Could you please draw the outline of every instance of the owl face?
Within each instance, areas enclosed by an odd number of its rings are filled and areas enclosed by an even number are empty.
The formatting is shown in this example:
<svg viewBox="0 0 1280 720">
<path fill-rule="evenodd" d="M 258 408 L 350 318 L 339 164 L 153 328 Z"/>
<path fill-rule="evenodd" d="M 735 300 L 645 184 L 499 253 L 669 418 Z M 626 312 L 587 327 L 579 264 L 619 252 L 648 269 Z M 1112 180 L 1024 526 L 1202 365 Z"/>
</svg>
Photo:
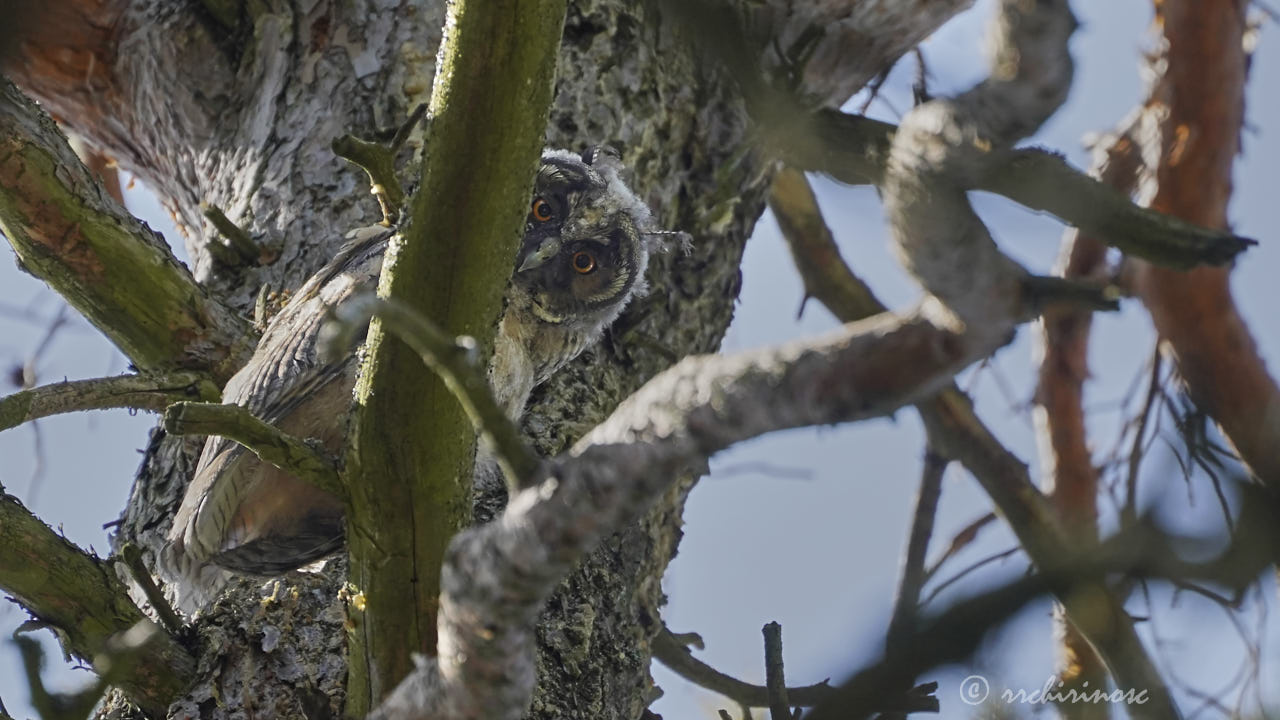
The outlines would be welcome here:
<svg viewBox="0 0 1280 720">
<path fill-rule="evenodd" d="M 605 325 L 613 320 L 632 296 L 643 291 L 649 248 L 643 233 L 649 228 L 649 210 L 619 178 L 620 162 L 611 152 L 595 150 L 581 156 L 562 150 L 548 150 L 543 155 L 527 217 L 525 234 L 516 262 L 512 302 L 544 323 L 582 328 Z"/>
</svg>

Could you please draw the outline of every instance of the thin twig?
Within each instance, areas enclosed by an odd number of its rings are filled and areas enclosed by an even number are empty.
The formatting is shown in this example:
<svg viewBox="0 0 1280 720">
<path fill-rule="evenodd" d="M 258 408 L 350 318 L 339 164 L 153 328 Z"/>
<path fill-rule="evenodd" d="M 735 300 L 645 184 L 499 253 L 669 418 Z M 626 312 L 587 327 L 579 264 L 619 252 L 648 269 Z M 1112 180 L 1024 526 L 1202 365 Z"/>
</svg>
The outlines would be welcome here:
<svg viewBox="0 0 1280 720">
<path fill-rule="evenodd" d="M 218 389 L 205 374 L 193 372 L 177 372 L 160 374 L 128 375 L 58 383 L 26 389 L 0 399 L 0 431 L 47 416 L 79 411 L 122 408 L 160 412 L 176 401 L 187 399 L 217 399 Z"/>
<path fill-rule="evenodd" d="M 119 549 L 118 558 L 125 566 L 148 600 L 164 628 L 171 634 L 176 635 L 180 633 L 183 627 L 183 623 L 165 598 L 163 593 L 155 583 L 143 560 L 140 548 L 134 542 L 125 542 Z"/>
<path fill-rule="evenodd" d="M 859 108 L 858 114 L 866 114 L 872 103 L 879 97 L 879 93 L 895 66 L 891 65 L 880 70 L 870 82 L 867 87 L 867 97 Z"/>
<path fill-rule="evenodd" d="M 985 566 L 1009 557 L 1024 549 L 1016 546 L 990 555 L 976 561 L 959 571 L 954 575 L 933 588 L 921 604 L 926 605 L 931 603 L 944 590 L 973 572 Z"/>
<path fill-rule="evenodd" d="M 946 562 L 974 541 L 982 529 L 997 519 L 995 513 L 987 513 L 960 530 L 952 539 L 943 555 L 932 565 L 927 568 L 924 574 L 923 582 L 928 583 Z"/>
<path fill-rule="evenodd" d="M 412 347 L 429 367 L 439 375 L 462 406 L 483 438 L 491 444 L 506 478 L 509 491 L 513 493 L 523 488 L 534 475 L 542 461 L 526 443 L 516 426 L 497 403 L 484 372 L 473 360 L 474 350 L 469 338 L 456 339 L 446 334 L 425 318 L 399 304 L 370 295 L 350 299 L 337 309 L 338 320 L 334 325 L 329 343 L 337 347 L 347 347 L 350 335 L 376 315 L 388 330 Z"/>
<path fill-rule="evenodd" d="M 15 633 L 13 641 L 18 647 L 31 696 L 31 704 L 43 720 L 86 720 L 108 686 L 98 678 L 83 690 L 72 693 L 52 693 L 45 686 L 41 677 L 41 670 L 44 663 L 44 653 L 38 641 L 23 634 Z"/>
<path fill-rule="evenodd" d="M 948 462 L 946 458 L 926 450 L 923 471 L 903 566 L 903 571 L 886 640 L 886 652 L 892 652 L 897 641 L 908 635 L 915 624 L 920 595 L 925 579 L 925 562 L 934 527 L 941 490 L 941 483 Z"/>
<path fill-rule="evenodd" d="M 404 191 L 395 172 L 395 153 L 385 145 L 360 139 L 349 133 L 333 140 L 331 147 L 334 153 L 364 170 L 370 179 L 372 193 L 379 202 L 383 215 L 382 224 L 390 226 L 399 220 L 405 197 Z"/>
<path fill-rule="evenodd" d="M 428 107 L 427 103 L 420 103 L 411 113 L 407 120 L 401 124 L 392 138 L 389 143 L 389 149 L 393 154 L 399 150 L 409 138 L 411 133 L 414 128 L 422 119 L 426 114 Z"/>
<path fill-rule="evenodd" d="M 247 264 L 257 264 L 262 260 L 263 249 L 252 238 L 247 231 L 232 222 L 218 206 L 203 202 L 199 205 L 201 212 L 227 241 L 241 262 Z"/>
<path fill-rule="evenodd" d="M 768 707 L 770 703 L 769 692 L 767 687 L 747 683 L 720 672 L 703 662 L 693 657 L 688 648 L 686 640 L 689 634 L 676 635 L 664 627 L 652 641 L 653 657 L 675 673 L 699 686 L 720 694 L 744 706 Z M 794 706 L 810 707 L 817 704 L 832 690 L 827 680 L 814 685 L 788 688 L 786 692 L 789 703 Z"/>
<path fill-rule="evenodd" d="M 928 75 L 928 71 L 926 61 L 922 50 L 920 46 L 916 46 L 913 50 L 913 54 L 916 60 L 916 71 L 914 81 L 912 87 L 913 99 L 916 105 L 920 105 L 932 99 L 932 96 L 928 89 L 927 81 Z"/>
<path fill-rule="evenodd" d="M 1141 462 L 1145 454 L 1143 450 L 1143 442 L 1155 400 L 1160 391 L 1162 363 L 1162 354 L 1158 346 L 1153 352 L 1151 363 L 1150 379 L 1143 406 L 1139 414 L 1129 455 L 1125 505 L 1122 516 L 1126 522 L 1131 522 L 1137 517 L 1137 491 Z"/>
<path fill-rule="evenodd" d="M 764 639 L 766 678 L 766 686 L 768 693 L 771 720 L 791 720 L 791 709 L 788 699 L 783 662 L 781 628 L 778 622 L 769 622 L 763 626 L 762 631 Z"/>
<path fill-rule="evenodd" d="M 941 484 L 949 460 L 926 449 L 921 481 L 903 565 L 902 575 L 893 611 L 885 641 L 885 655 L 890 656 L 905 649 L 904 644 L 914 631 L 917 620 L 920 596 L 925 579 L 925 562 L 934 527 L 941 490 Z M 883 716 L 887 720 L 905 718 L 905 713 L 888 713 Z"/>
<path fill-rule="evenodd" d="M 287 434 L 254 416 L 240 405 L 190 402 L 178 402 L 165 410 L 164 425 L 166 431 L 175 435 L 217 435 L 235 441 L 251 451 L 264 461 L 339 497 L 345 497 L 345 492 L 333 461 L 307 442 Z"/>
</svg>

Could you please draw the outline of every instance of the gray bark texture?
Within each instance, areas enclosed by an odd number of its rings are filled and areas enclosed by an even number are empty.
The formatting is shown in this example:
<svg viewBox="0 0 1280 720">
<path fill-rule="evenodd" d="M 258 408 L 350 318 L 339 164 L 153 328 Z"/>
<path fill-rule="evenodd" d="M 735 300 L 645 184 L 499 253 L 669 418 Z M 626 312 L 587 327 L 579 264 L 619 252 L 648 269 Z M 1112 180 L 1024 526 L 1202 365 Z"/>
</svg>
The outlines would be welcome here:
<svg viewBox="0 0 1280 720">
<path fill-rule="evenodd" d="M 367 136 L 401 122 L 430 95 L 444 2 L 392 0 L 266 0 L 236 3 L 153 0 L 105 0 L 88 4 L 109 17 L 113 49 L 81 83 L 58 85 L 33 64 L 14 78 L 71 129 L 155 189 L 179 221 L 197 280 L 224 303 L 249 315 L 260 286 L 294 289 L 334 254 L 346 232 L 382 217 L 363 172 L 333 155 L 328 143 L 346 132 Z M 634 175 L 632 183 L 664 226 L 692 233 L 692 252 L 659 257 L 649 271 L 653 294 L 629 308 L 605 341 L 536 392 L 523 426 L 541 453 L 564 451 L 647 380 L 685 355 L 715 351 L 732 316 L 743 246 L 763 208 L 773 164 L 753 143 L 737 90 L 688 49 L 688 29 L 671 27 L 655 4 L 617 0 L 578 0 L 569 5 L 547 145 L 577 149 L 603 142 L 618 147 Z M 639 718 L 655 694 L 649 674 L 650 640 L 660 628 L 661 577 L 679 542 L 683 499 L 696 478 L 690 475 L 674 485 L 642 520 L 612 537 L 558 587 L 540 620 L 537 688 L 530 718 Z M 242 581 L 196 624 L 190 638 L 200 663 L 197 684 L 169 710 L 174 718 L 333 717 L 341 715 L 346 667 L 341 586 L 346 563 L 333 559 L 318 573 L 295 573 L 271 582 Z M 782 66 L 773 48 L 806 43 L 808 64 L 791 74 L 814 105 L 837 105 L 970 2 L 959 0 L 830 0 L 802 3 L 741 1 L 761 65 Z M 155 431 L 115 538 L 157 552 L 193 469 L 200 444 Z M 259 244 L 280 248 L 278 258 L 256 265 L 228 266 L 208 250 L 222 240 L 199 210 L 203 201 L 220 207 Z M 239 20 L 229 25 L 208 8 L 234 6 Z M 102 712 L 124 717 L 129 711 L 118 699 Z"/>
</svg>

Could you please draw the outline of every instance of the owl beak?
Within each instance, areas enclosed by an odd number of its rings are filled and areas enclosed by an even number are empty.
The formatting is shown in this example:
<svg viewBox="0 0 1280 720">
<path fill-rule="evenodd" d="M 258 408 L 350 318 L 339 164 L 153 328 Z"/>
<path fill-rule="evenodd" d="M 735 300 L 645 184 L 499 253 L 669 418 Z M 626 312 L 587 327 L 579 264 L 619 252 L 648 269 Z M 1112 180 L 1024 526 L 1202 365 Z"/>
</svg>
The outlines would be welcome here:
<svg viewBox="0 0 1280 720">
<path fill-rule="evenodd" d="M 517 273 L 532 269 L 542 265 L 559 253 L 561 246 L 560 238 L 545 238 L 533 251 L 527 254 L 517 268 Z"/>
</svg>

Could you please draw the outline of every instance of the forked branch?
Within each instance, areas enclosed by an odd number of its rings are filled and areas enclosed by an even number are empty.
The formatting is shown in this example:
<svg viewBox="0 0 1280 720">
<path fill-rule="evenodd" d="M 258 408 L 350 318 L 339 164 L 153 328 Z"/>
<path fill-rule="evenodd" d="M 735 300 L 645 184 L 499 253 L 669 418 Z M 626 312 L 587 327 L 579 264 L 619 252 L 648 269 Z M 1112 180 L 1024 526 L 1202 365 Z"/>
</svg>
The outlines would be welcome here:
<svg viewBox="0 0 1280 720">
<path fill-rule="evenodd" d="M 25 269 L 50 285 L 123 351 L 135 366 L 143 370 L 204 370 L 221 384 L 249 357 L 256 339 L 247 322 L 209 295 L 174 257 L 161 237 L 112 199 L 85 168 L 53 121 L 7 80 L 0 80 L 0 226 Z"/>
</svg>

